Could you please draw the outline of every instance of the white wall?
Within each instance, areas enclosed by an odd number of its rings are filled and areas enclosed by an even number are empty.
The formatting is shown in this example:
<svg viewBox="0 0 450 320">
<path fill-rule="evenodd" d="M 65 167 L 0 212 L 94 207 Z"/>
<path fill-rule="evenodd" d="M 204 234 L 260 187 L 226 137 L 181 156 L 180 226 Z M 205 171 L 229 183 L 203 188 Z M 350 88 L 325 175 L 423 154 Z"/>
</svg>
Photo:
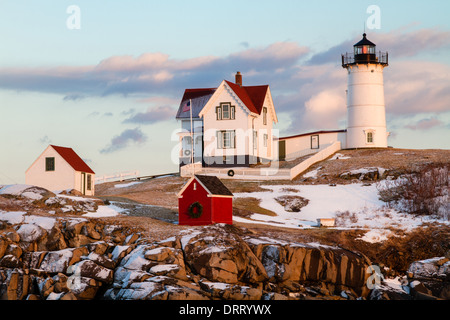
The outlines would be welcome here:
<svg viewBox="0 0 450 320">
<path fill-rule="evenodd" d="M 37 159 L 26 172 L 25 177 L 25 184 L 38 186 L 53 191 L 69 189 L 76 189 L 76 183 L 74 175 L 75 171 L 50 145 Z M 55 157 L 55 171 L 45 171 L 46 167 L 46 157 Z"/>
<path fill-rule="evenodd" d="M 227 156 L 239 156 L 248 155 L 267 159 L 272 157 L 272 132 L 273 118 L 268 107 L 267 120 L 267 125 L 263 125 L 263 115 L 255 116 L 249 113 L 249 110 L 235 96 L 234 92 L 225 85 L 224 85 L 212 106 L 204 115 L 203 121 L 204 125 L 204 137 L 205 157 L 212 156 L 218 157 Z M 217 149 L 216 132 L 223 130 L 236 130 L 236 148 L 232 149 Z M 231 102 L 231 106 L 235 106 L 235 120 L 217 120 L 215 107 L 220 105 L 221 102 Z M 258 131 L 258 147 L 255 151 L 253 147 L 253 129 Z M 268 134 L 268 142 L 267 147 L 264 147 L 263 138 L 264 133 Z M 268 106 L 268 96 L 267 94 L 264 106 Z"/>
<path fill-rule="evenodd" d="M 57 191 L 69 189 L 74 189 L 83 192 L 82 187 L 84 182 L 82 182 L 82 173 L 76 171 L 49 145 L 44 151 L 27 170 L 25 174 L 25 183 L 29 185 L 34 185 L 53 191 Z M 55 157 L 55 171 L 46 171 L 46 157 Z M 92 197 L 95 193 L 95 174 L 91 174 L 91 190 L 87 190 L 87 184 L 85 190 L 85 194 Z M 85 176 L 86 178 L 89 173 L 86 173 Z"/>
<path fill-rule="evenodd" d="M 376 64 L 359 64 L 348 67 L 348 82 L 347 105 L 347 148 L 383 147 L 387 147 L 387 136 L 385 110 L 383 75 L 383 70 L 384 66 Z M 367 132 L 373 132 L 374 143 L 367 143 Z"/>
<path fill-rule="evenodd" d="M 318 151 L 318 149 L 311 149 L 311 136 L 319 136 L 319 149 L 330 145 L 338 141 L 340 142 L 340 146 L 346 146 L 346 132 L 327 132 L 323 133 L 316 133 L 306 134 L 301 136 L 289 138 L 280 138 L 280 140 L 285 140 L 286 148 L 286 160 L 290 160 L 309 154 L 314 153 Z"/>
</svg>

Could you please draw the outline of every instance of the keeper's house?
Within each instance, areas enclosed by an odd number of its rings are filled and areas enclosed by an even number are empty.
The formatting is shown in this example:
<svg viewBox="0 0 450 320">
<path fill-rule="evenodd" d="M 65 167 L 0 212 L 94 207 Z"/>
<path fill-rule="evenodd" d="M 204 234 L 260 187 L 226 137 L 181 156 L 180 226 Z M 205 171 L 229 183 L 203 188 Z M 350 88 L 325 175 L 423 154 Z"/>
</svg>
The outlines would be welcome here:
<svg viewBox="0 0 450 320">
<path fill-rule="evenodd" d="M 217 177 L 213 176 L 194 175 L 183 187 L 178 194 L 179 206 L 179 225 L 188 225 L 192 226 L 207 225 L 218 223 L 232 224 L 232 205 L 233 195 L 230 191 Z"/>
</svg>

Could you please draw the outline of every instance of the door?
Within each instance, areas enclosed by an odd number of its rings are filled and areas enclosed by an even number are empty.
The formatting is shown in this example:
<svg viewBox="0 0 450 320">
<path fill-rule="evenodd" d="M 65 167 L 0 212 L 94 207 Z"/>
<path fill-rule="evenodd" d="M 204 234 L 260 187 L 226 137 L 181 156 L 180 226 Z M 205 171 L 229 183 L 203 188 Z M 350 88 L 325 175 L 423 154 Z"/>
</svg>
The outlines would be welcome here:
<svg viewBox="0 0 450 320">
<path fill-rule="evenodd" d="M 285 160 L 286 156 L 286 141 L 284 140 L 279 140 L 279 159 L 280 161 Z"/>
<path fill-rule="evenodd" d="M 86 173 L 82 172 L 81 175 L 81 186 L 80 191 L 84 196 L 86 193 Z"/>
<path fill-rule="evenodd" d="M 311 149 L 319 149 L 319 135 L 312 135 L 311 138 Z"/>
</svg>

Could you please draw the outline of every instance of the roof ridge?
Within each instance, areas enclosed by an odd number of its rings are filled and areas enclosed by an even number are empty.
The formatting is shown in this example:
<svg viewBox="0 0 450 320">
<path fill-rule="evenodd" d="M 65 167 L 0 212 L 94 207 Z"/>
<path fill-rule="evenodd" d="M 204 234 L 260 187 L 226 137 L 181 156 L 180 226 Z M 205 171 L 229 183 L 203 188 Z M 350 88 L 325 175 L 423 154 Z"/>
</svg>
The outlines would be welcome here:
<svg viewBox="0 0 450 320">
<path fill-rule="evenodd" d="M 72 148 L 53 145 L 49 145 L 75 170 L 75 171 L 79 171 L 88 173 L 95 174 L 95 173 L 86 163 Z"/>
</svg>

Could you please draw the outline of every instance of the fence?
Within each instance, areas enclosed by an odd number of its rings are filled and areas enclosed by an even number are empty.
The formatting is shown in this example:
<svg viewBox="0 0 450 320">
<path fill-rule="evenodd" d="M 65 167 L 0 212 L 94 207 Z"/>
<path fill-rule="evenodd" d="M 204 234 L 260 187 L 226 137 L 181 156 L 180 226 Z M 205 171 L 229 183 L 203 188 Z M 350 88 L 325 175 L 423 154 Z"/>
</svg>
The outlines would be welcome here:
<svg viewBox="0 0 450 320">
<path fill-rule="evenodd" d="M 272 167 L 254 168 L 239 167 L 227 168 L 203 168 L 200 163 L 191 164 L 183 166 L 180 173 L 181 177 L 187 177 L 192 176 L 193 173 L 205 175 L 214 175 L 220 178 L 230 178 L 244 180 L 291 180 L 306 170 L 314 164 L 325 159 L 341 149 L 341 145 L 340 141 L 337 141 L 321 149 L 313 155 L 292 168 L 288 169 L 281 169 L 276 166 Z M 230 169 L 232 172 L 230 175 Z"/>
<path fill-rule="evenodd" d="M 95 178 L 95 182 L 96 184 L 108 182 L 117 181 L 121 181 L 135 179 L 139 176 L 139 171 L 133 171 L 131 172 L 124 172 L 118 173 L 111 175 L 105 175 L 98 177 Z"/>
</svg>

